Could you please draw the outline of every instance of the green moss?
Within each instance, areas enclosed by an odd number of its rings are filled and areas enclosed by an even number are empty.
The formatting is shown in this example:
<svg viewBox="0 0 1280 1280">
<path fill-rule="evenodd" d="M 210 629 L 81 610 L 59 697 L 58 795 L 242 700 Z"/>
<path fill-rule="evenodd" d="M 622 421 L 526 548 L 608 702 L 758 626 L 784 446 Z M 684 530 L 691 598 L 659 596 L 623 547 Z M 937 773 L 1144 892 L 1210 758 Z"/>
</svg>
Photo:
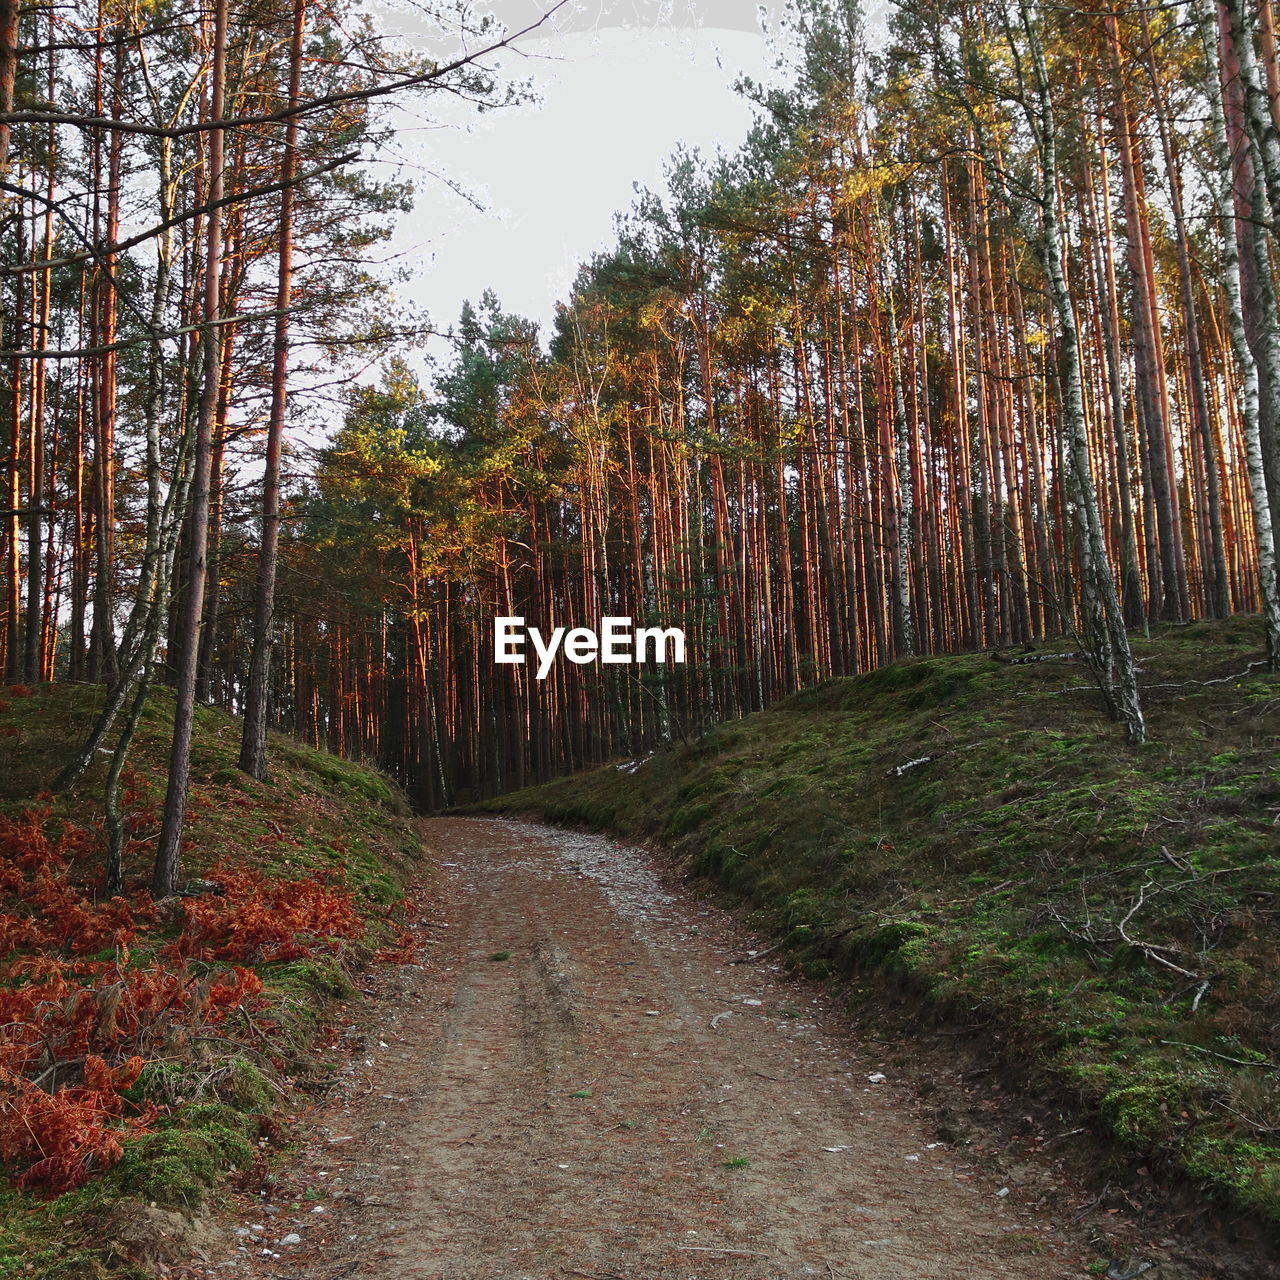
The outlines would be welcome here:
<svg viewBox="0 0 1280 1280">
<path fill-rule="evenodd" d="M 261 966 L 263 977 L 275 988 L 319 995 L 326 998 L 346 999 L 355 994 L 355 988 L 348 973 L 337 961 L 328 961 L 321 959 L 308 959 Z"/>
<path fill-rule="evenodd" d="M 392 798 L 392 790 L 386 778 L 356 763 L 293 743 L 280 747 L 281 754 L 293 764 L 327 783 L 377 803 L 388 804 Z"/>
<path fill-rule="evenodd" d="M 665 827 L 663 833 L 666 838 L 675 838 L 697 829 L 715 810 L 714 802 L 688 803 L 675 810 Z"/>
<path fill-rule="evenodd" d="M 238 1111 L 244 1113 L 269 1113 L 279 1100 L 279 1092 L 261 1068 L 243 1058 L 233 1058 L 229 1064 L 229 1077 L 219 1083 L 217 1095 Z"/>
<path fill-rule="evenodd" d="M 1100 1110 L 1121 1142 L 1140 1151 L 1155 1150 L 1170 1143 L 1180 1108 L 1180 1088 L 1177 1079 L 1159 1083 L 1134 1084 L 1110 1090 L 1102 1099 Z"/>
<path fill-rule="evenodd" d="M 851 957 L 867 969 L 884 963 L 894 954 L 900 952 L 906 943 L 912 939 L 926 936 L 928 931 L 925 925 L 914 921 L 899 921 L 874 926 L 852 936 L 850 944 Z"/>
<path fill-rule="evenodd" d="M 1252 1142 L 1229 1136 L 1207 1135 L 1192 1136 L 1184 1148 L 1183 1159 L 1189 1173 L 1204 1180 L 1210 1187 L 1229 1186 L 1239 1204 L 1270 1221 L 1280 1223 L 1280 1146 Z"/>
<path fill-rule="evenodd" d="M 24 1235 L 0 1240 L 0 1280 L 151 1280 L 155 1273 L 115 1261 L 107 1262 L 90 1246 L 67 1246 L 62 1243 L 49 1244 Z"/>
<path fill-rule="evenodd" d="M 253 1148 L 243 1133 L 226 1124 L 210 1122 L 194 1128 L 171 1128 L 153 1132 L 127 1144 L 123 1158 L 108 1174 L 109 1184 L 120 1196 L 134 1196 L 163 1208 L 197 1208 L 225 1172 L 235 1166 L 247 1166 L 253 1159 Z"/>
</svg>

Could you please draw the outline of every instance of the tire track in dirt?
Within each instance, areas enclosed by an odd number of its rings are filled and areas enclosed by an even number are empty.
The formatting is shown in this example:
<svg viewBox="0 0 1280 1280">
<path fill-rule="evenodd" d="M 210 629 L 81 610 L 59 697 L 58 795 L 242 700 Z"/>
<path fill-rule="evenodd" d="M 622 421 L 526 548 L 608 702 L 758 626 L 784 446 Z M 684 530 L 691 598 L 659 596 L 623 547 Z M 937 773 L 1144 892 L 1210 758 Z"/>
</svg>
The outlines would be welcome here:
<svg viewBox="0 0 1280 1280">
<path fill-rule="evenodd" d="M 243 1228 L 239 1253 L 196 1274 L 299 1280 L 537 1280 L 573 1275 L 605 1280 L 1036 1280 L 1084 1275 L 1079 1240 L 1014 1190 L 1006 1194 L 965 1156 L 934 1141 L 918 1109 L 892 1082 L 870 1083 L 881 1063 L 857 1043 L 821 991 L 762 965 L 740 965 L 741 933 L 723 911 L 667 887 L 646 853 L 599 838 L 499 818 L 425 820 L 423 838 L 439 869 L 426 891 L 437 898 L 426 964 L 405 968 L 386 997 L 382 1035 L 350 1074 L 350 1087 L 321 1110 L 314 1139 L 263 1216 Z"/>
</svg>

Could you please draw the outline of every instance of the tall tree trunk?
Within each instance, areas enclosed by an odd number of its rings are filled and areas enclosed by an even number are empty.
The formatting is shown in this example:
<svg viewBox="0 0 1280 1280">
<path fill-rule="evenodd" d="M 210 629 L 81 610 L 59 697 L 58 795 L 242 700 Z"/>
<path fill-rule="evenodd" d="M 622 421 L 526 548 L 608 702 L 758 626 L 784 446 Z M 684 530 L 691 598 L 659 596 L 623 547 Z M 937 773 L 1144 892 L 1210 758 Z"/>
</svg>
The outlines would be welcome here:
<svg viewBox="0 0 1280 1280">
<path fill-rule="evenodd" d="M 1212 617 L 1224 618 L 1231 612 L 1222 526 L 1220 481 L 1217 456 L 1207 397 L 1202 341 L 1196 308 L 1189 235 L 1183 205 L 1181 170 L 1175 137 L 1170 127 L 1163 81 L 1147 19 L 1144 14 L 1143 27 L 1147 42 L 1147 65 L 1155 98 L 1156 114 L 1170 191 L 1187 363 L 1194 423 L 1201 447 L 1206 485 L 1205 504 L 1209 543 L 1205 568 L 1207 604 Z"/>
<path fill-rule="evenodd" d="M 1255 193 L 1263 207 L 1254 236 L 1261 236 L 1264 228 L 1273 242 L 1280 233 L 1280 135 L 1267 89 L 1260 74 L 1254 43 L 1254 20 L 1241 0 L 1221 0 L 1215 11 L 1219 28 L 1227 32 L 1237 65 L 1244 116 L 1256 172 L 1260 169 L 1262 180 Z M 1273 526 L 1280 525 L 1280 333 L 1271 254 L 1264 249 L 1256 255 L 1260 282 L 1265 278 L 1271 303 L 1265 318 L 1269 327 L 1268 338 L 1255 353 L 1260 384 L 1259 443 Z"/>
<path fill-rule="evenodd" d="M 1065 274 L 1064 242 L 1058 214 L 1058 173 L 1056 131 L 1048 74 L 1038 31 L 1025 0 L 1019 0 L 1021 23 L 1028 45 L 1036 95 L 1034 107 L 1028 106 L 1029 122 L 1036 136 L 1041 171 L 1039 199 L 1040 232 L 1035 245 L 1046 279 L 1058 329 L 1062 427 L 1074 492 L 1080 543 L 1084 613 L 1095 673 L 1116 715 L 1125 723 L 1128 742 L 1136 745 L 1146 741 L 1146 728 L 1138 691 L 1136 666 L 1131 653 L 1107 549 L 1093 476 L 1074 306 Z"/>
<path fill-rule="evenodd" d="M 1144 185 L 1130 120 L 1127 91 L 1122 72 L 1117 18 L 1108 14 L 1107 24 L 1117 131 L 1124 191 L 1126 249 L 1131 279 L 1133 309 L 1131 322 L 1139 416 L 1147 441 L 1147 470 L 1158 540 L 1160 599 L 1148 601 L 1152 617 L 1181 622 L 1187 617 L 1185 574 L 1178 499 L 1173 468 L 1159 318 L 1155 303 Z M 1149 556 L 1157 549 L 1148 547 Z"/>
<path fill-rule="evenodd" d="M 1237 241 L 1234 229 L 1235 215 L 1234 184 L 1235 167 L 1228 145 L 1225 101 L 1211 88 L 1214 139 L 1219 175 L 1218 211 L 1224 247 L 1224 282 L 1227 299 L 1227 323 L 1241 381 L 1240 409 L 1257 550 L 1260 591 L 1269 662 L 1273 670 L 1280 666 L 1280 585 L 1277 581 L 1276 548 L 1260 438 L 1258 372 L 1247 338 L 1241 292 Z M 1208 19 L 1202 25 L 1211 65 L 1216 69 L 1218 46 Z"/>
<path fill-rule="evenodd" d="M 15 98 L 21 4 L 19 0 L 0 0 L 0 179 L 7 178 L 10 166 L 9 156 L 11 133 L 11 126 L 4 117 L 13 111 Z M 10 200 L 9 193 L 2 193 L 0 197 L 0 208 Z"/>
<path fill-rule="evenodd" d="M 20 429 L 12 387 L 17 377 L 17 365 L 0 360 L 0 377 L 7 373 L 11 380 L 9 388 L 0 383 L 0 412 L 10 417 L 7 443 L 9 447 L 8 474 L 5 495 L 10 511 L 6 518 L 7 587 L 5 643 L 5 678 L 8 683 L 18 683 L 20 669 L 20 530 L 19 451 Z M 19 0 L 0 0 L 0 119 L 14 108 L 18 54 L 20 7 Z M 8 177 L 11 129 L 7 122 L 0 122 L 0 180 Z M 9 193 L 0 191 L 0 213 L 4 212 L 11 198 Z M 4 314 L 0 309 L 0 351 L 5 345 Z"/>
<path fill-rule="evenodd" d="M 213 422 L 217 405 L 221 370 L 219 362 L 220 274 L 222 246 L 222 219 L 218 204 L 223 194 L 224 130 L 210 129 L 207 191 L 209 208 L 206 225 L 202 350 L 202 392 L 198 408 L 189 519 L 189 572 L 185 600 L 181 650 L 178 656 L 173 735 L 165 803 L 152 880 L 152 892 L 157 899 L 172 896 L 176 889 L 188 792 L 201 620 L 205 588 Z M 215 0 L 209 120 L 223 120 L 228 0 Z"/>
<path fill-rule="evenodd" d="M 298 132 L 297 116 L 291 116 L 286 126 L 284 150 L 281 162 L 281 178 L 286 184 L 282 192 L 278 238 L 278 262 L 271 395 L 263 483 L 262 530 L 257 573 L 250 667 L 245 699 L 240 767 L 256 780 L 266 778 L 271 661 L 280 522 L 280 469 L 287 401 L 289 314 L 292 286 L 294 177 L 298 166 L 297 144 Z M 300 77 L 307 0 L 295 0 L 289 62 L 289 102 L 294 106 L 300 97 Z"/>
</svg>

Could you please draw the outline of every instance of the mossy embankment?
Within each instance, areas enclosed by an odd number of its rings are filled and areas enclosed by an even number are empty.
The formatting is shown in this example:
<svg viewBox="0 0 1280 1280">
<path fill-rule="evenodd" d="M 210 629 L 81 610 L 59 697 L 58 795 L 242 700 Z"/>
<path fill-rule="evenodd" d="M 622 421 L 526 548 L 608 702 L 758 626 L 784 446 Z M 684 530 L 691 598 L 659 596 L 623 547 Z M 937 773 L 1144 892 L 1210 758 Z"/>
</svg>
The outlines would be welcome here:
<svg viewBox="0 0 1280 1280">
<path fill-rule="evenodd" d="M 851 998 L 963 1029 L 1032 1089 L 1078 1106 L 1121 1149 L 1210 1189 L 1219 1201 L 1275 1224 L 1280 1217 L 1280 681 L 1260 667 L 1261 626 L 1238 619 L 1161 630 L 1136 644 L 1150 725 L 1148 745 L 1129 748 L 1078 663 L 1061 660 L 1010 665 L 977 655 L 907 660 L 853 679 L 831 681 L 647 760 L 640 767 L 612 766 L 503 797 L 486 806 L 665 842 L 754 913 L 753 922 L 785 939 L 785 953 L 810 976 L 850 975 Z"/>
<path fill-rule="evenodd" d="M 336 1065 L 327 1049 L 343 1003 L 355 995 L 351 976 L 379 951 L 400 945 L 402 886 L 421 855 L 408 806 L 389 781 L 373 771 L 279 737 L 272 740 L 269 780 L 257 783 L 236 769 L 241 723 L 218 711 L 199 709 L 192 755 L 192 785 L 182 871 L 195 896 L 154 908 L 145 895 L 162 803 L 173 699 L 155 692 L 145 713 L 125 780 L 126 894 L 117 911 L 127 933 L 106 944 L 81 945 L 84 926 L 97 924 L 102 878 L 102 793 L 106 756 L 70 794 L 53 798 L 45 791 L 96 712 L 102 691 L 86 686 L 0 689 L 0 819 L 10 896 L 0 904 L 0 995 L 48 1040 L 20 1088 L 8 1078 L 9 1101 L 30 1106 L 36 1085 L 48 1093 L 35 1101 L 63 1107 L 67 1125 L 50 1127 L 62 1155 L 77 1158 L 70 1125 L 89 1114 L 76 1091 L 91 1086 L 88 1053 L 113 1065 L 143 1058 L 141 1073 L 115 1096 L 100 1126 L 119 1136 L 122 1154 L 113 1160 L 94 1155 L 85 1184 L 54 1196 L 47 1180 L 22 1191 L 12 1180 L 53 1142 L 42 1129 L 40 1146 L 8 1162 L 0 1179 L 0 1277 L 83 1280 L 153 1275 L 156 1262 L 183 1256 L 202 1239 L 187 1220 L 229 1177 L 249 1186 L 269 1177 L 271 1151 L 288 1139 L 287 1118 L 325 1087 Z M 43 894 L 66 915 L 65 935 L 35 946 L 29 921 L 38 921 Z M 39 849 L 58 850 L 58 871 L 43 885 Z M 30 996 L 40 982 L 72 993 L 58 1000 Z M 22 1051 L 23 1032 L 12 1028 L 11 1052 Z"/>
</svg>

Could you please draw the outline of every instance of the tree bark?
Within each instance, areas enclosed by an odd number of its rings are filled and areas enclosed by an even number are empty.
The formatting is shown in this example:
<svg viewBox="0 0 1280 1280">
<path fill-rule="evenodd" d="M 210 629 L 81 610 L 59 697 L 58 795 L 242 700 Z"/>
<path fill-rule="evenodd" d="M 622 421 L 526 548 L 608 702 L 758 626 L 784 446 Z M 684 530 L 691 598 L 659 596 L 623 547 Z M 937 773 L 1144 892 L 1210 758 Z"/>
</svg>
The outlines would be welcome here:
<svg viewBox="0 0 1280 1280">
<path fill-rule="evenodd" d="M 208 214 L 205 245 L 202 356 L 202 391 L 198 409 L 189 520 L 189 567 L 175 697 L 174 726 L 165 803 L 152 880 L 152 893 L 158 899 L 172 896 L 177 886 L 182 834 L 187 804 L 201 621 L 205 590 L 213 422 L 216 411 L 220 379 L 220 273 L 222 246 L 221 211 L 215 208 Z M 213 54 L 209 114 L 214 121 L 223 119 L 228 0 L 216 0 L 214 13 Z M 223 195 L 223 130 L 215 127 L 210 134 L 208 163 L 210 203 L 216 203 Z"/>
<path fill-rule="evenodd" d="M 1225 101 L 1211 86 L 1213 135 L 1219 173 L 1218 211 L 1224 248 L 1224 282 L 1227 299 L 1227 322 L 1240 379 L 1240 409 L 1251 500 L 1253 512 L 1263 619 L 1266 633 L 1269 665 L 1275 670 L 1280 664 L 1280 593 L 1278 589 L 1275 539 L 1263 462 L 1259 424 L 1259 382 L 1257 366 L 1247 340 L 1240 281 L 1237 240 L 1235 233 L 1234 166 L 1228 145 Z M 1217 69 L 1218 45 L 1208 17 L 1202 26 L 1211 67 Z M 1211 0 L 1213 18 L 1217 16 L 1216 0 Z"/>
</svg>

